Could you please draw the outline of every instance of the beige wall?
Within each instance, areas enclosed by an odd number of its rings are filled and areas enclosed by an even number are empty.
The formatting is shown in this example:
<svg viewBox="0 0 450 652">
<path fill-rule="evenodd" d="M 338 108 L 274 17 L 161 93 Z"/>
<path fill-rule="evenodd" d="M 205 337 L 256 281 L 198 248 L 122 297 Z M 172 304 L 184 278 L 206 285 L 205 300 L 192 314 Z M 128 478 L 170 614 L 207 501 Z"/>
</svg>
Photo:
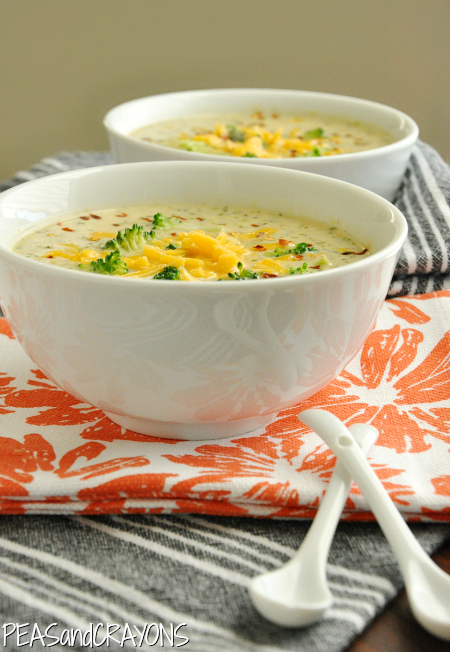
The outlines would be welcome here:
<svg viewBox="0 0 450 652">
<path fill-rule="evenodd" d="M 450 159 L 450 35 L 450 0 L 0 0 L 0 180 L 44 157 L 63 150 L 108 148 L 101 122 L 105 112 L 117 103 L 143 95 L 194 88 L 252 86 L 309 89 L 353 95 L 387 103 L 412 115 L 419 124 L 422 138 L 435 146 L 445 158 Z"/>
</svg>

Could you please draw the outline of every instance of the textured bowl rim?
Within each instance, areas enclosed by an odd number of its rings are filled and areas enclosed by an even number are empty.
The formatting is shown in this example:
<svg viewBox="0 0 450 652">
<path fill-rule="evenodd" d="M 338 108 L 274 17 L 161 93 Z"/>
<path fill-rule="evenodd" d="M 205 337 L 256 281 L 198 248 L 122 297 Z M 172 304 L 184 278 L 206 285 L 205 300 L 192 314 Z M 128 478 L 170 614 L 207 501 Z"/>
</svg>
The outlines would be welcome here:
<svg viewBox="0 0 450 652">
<path fill-rule="evenodd" d="M 177 149 L 139 140 L 118 129 L 114 123 L 115 115 L 125 107 L 140 103 L 156 101 L 160 98 L 175 99 L 188 96 L 193 96 L 236 93 L 244 96 L 259 93 L 271 93 L 275 96 L 284 97 L 291 95 L 297 95 L 300 100 L 302 96 L 326 100 L 331 98 L 348 102 L 350 104 L 369 107 L 384 113 L 389 113 L 393 116 L 403 119 L 409 129 L 409 133 L 392 143 L 377 148 L 337 155 L 332 157 L 333 161 L 353 161 L 368 158 L 375 158 L 410 146 L 417 140 L 419 133 L 418 125 L 409 115 L 391 106 L 370 100 L 337 94 L 310 91 L 282 89 L 248 88 L 220 88 L 164 93 L 137 98 L 120 104 L 109 110 L 102 121 L 106 130 L 132 144 L 139 143 L 140 147 L 163 154 L 169 152 L 177 151 Z M 206 155 L 210 161 L 224 162 L 237 157 L 215 154 L 207 154 L 182 150 L 185 160 L 191 157 L 193 161 L 205 160 Z M 292 159 L 257 159 L 244 162 L 259 165 L 284 167 L 292 166 Z M 322 166 L 324 158 L 328 161 L 330 157 L 296 158 L 312 168 Z"/>
</svg>

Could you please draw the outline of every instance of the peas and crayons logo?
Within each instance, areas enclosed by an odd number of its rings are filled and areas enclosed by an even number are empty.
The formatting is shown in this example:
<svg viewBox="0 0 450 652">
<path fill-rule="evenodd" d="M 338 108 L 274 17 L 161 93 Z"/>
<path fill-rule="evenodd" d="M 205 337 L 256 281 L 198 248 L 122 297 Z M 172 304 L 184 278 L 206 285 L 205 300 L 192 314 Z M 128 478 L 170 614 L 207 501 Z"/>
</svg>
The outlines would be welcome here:
<svg viewBox="0 0 450 652">
<path fill-rule="evenodd" d="M 74 628 L 63 628 L 56 622 L 52 623 L 45 627 L 40 626 L 36 623 L 23 623 L 5 622 L 2 626 L 2 635 L 3 649 L 7 650 L 27 649 L 51 648 L 56 645 L 69 648 L 79 647 L 91 649 L 99 648 L 108 649 L 126 648 L 146 649 L 154 646 L 170 648 L 180 648 L 189 643 L 189 637 L 181 631 L 188 625 L 185 623 L 164 625 L 160 623 L 146 623 L 140 626 L 127 624 L 107 623 L 90 624 L 86 629 Z"/>
</svg>

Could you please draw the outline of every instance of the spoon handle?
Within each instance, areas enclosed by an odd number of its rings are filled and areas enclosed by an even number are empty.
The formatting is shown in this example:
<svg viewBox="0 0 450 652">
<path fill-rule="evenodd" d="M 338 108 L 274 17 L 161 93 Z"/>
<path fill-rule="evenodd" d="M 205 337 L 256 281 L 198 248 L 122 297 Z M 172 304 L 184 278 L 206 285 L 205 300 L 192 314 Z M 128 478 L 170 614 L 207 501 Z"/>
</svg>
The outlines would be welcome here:
<svg viewBox="0 0 450 652">
<path fill-rule="evenodd" d="M 315 574 L 319 573 L 324 579 L 326 575 L 326 566 L 329 550 L 350 489 L 353 482 L 352 476 L 346 470 L 344 465 L 338 460 L 335 467 L 325 495 L 321 502 L 316 515 L 300 548 L 292 559 L 301 555 L 304 561 L 307 554 L 310 563 L 303 565 L 304 571 L 309 567 Z M 372 426 L 364 424 L 354 424 L 349 428 L 364 456 L 366 456 L 378 437 L 378 431 Z"/>
<path fill-rule="evenodd" d="M 373 512 L 381 528 L 392 547 L 404 575 L 412 555 L 429 559 L 394 505 L 386 491 L 349 431 L 339 419 L 325 410 L 312 409 L 301 412 L 298 419 L 315 431 L 326 443 L 353 478 L 368 501 Z"/>
</svg>

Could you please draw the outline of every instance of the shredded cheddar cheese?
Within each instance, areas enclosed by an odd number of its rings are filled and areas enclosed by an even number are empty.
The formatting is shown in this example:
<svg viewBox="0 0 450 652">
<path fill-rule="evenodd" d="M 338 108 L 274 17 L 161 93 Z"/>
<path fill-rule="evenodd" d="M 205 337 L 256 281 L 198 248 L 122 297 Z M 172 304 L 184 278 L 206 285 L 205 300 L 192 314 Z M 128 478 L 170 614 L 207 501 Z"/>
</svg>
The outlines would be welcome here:
<svg viewBox="0 0 450 652">
<path fill-rule="evenodd" d="M 91 241 L 98 241 L 104 238 L 114 238 L 116 234 L 113 232 L 94 232 L 89 239 Z"/>
<path fill-rule="evenodd" d="M 242 136 L 240 141 L 230 140 L 228 128 L 223 124 L 218 123 L 212 132 L 193 136 L 193 140 L 202 142 L 219 151 L 236 156 L 245 156 L 252 155 L 258 158 L 285 158 L 295 152 L 303 154 L 313 151 L 321 139 L 316 139 L 309 141 L 301 140 L 297 137 L 286 138 L 282 136 L 282 127 L 273 132 L 256 125 L 242 128 Z"/>
<path fill-rule="evenodd" d="M 216 238 L 200 230 L 187 233 L 181 232 L 178 237 L 171 238 L 171 243 L 177 248 L 168 250 L 154 245 L 155 241 L 150 245 L 144 245 L 143 250 L 145 257 L 152 262 L 178 268 L 181 274 L 181 278 L 185 280 L 197 280 L 216 279 L 225 277 L 231 272 L 238 271 L 238 263 L 242 263 L 249 250 L 243 245 L 236 242 L 236 234 L 233 234 L 233 239 L 227 242 L 228 237 L 226 233 L 221 231 Z M 129 258 L 124 258 L 124 262 L 128 263 Z M 186 270 L 191 274 L 183 274 Z"/>
</svg>

